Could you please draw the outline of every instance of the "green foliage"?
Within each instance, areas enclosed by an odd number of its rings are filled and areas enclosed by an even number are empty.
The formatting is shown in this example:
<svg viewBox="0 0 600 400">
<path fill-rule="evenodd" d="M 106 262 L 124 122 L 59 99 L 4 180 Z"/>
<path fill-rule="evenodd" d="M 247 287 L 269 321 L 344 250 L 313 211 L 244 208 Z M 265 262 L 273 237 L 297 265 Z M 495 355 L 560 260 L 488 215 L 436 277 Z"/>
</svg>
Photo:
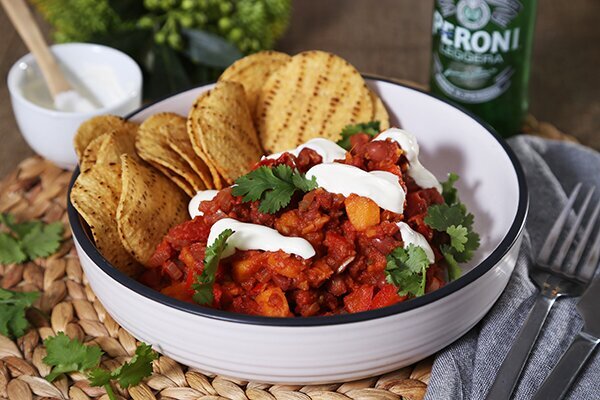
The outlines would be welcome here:
<svg viewBox="0 0 600 400">
<path fill-rule="evenodd" d="M 442 184 L 443 191 L 442 195 L 447 203 L 436 205 L 431 205 L 428 209 L 428 213 L 424 220 L 426 224 L 437 231 L 447 233 L 451 243 L 442 245 L 440 248 L 445 259 L 448 265 L 448 273 L 450 281 L 456 279 L 462 274 L 458 263 L 466 262 L 471 259 L 475 250 L 479 247 L 480 241 L 479 235 L 473 231 L 474 215 L 468 212 L 465 205 L 460 201 L 454 184 L 458 179 L 458 175 L 454 174 L 449 174 L 448 180 Z"/>
<path fill-rule="evenodd" d="M 0 226 L 4 226 L 6 232 L 0 232 L 0 263 L 6 264 L 15 263 L 21 263 L 29 259 L 31 260 L 42 257 L 46 257 L 54 253 L 59 247 L 62 239 L 63 227 L 62 223 L 58 222 L 46 224 L 38 220 L 29 221 L 17 223 L 13 215 L 9 214 L 0 214 Z"/>
<path fill-rule="evenodd" d="M 385 271 L 387 281 L 399 288 L 398 293 L 401 296 L 410 295 L 416 297 L 421 296 L 425 293 L 426 277 L 426 272 L 429 265 L 428 257 L 422 247 L 409 244 L 406 248 L 398 247 L 391 252 L 387 257 L 387 265 Z"/>
<path fill-rule="evenodd" d="M 96 36 L 106 34 L 115 30 L 122 28 L 124 23 L 117 12 L 112 8 L 108 0 L 32 0 L 32 2 L 44 17 L 54 27 L 54 40 L 57 42 L 83 42 L 92 41 Z"/>
<path fill-rule="evenodd" d="M 196 303 L 206 305 L 212 303 L 214 299 L 213 288 L 219 262 L 221 255 L 226 248 L 227 240 L 234 232 L 230 229 L 227 229 L 219 234 L 214 243 L 206 248 L 204 262 L 204 267 L 201 275 L 197 277 L 197 283 L 192 284 L 192 287 L 195 291 L 193 298 Z"/>
<path fill-rule="evenodd" d="M 44 345 L 46 346 L 47 354 L 42 361 L 53 369 L 46 377 L 47 380 L 51 382 L 62 374 L 71 372 L 88 370 L 98 365 L 103 353 L 98 346 L 87 346 L 75 339 L 70 339 L 64 332 L 60 332 L 55 336 L 51 336 L 44 340 Z"/>
<path fill-rule="evenodd" d="M 459 202 L 458 197 L 458 192 L 454 185 L 459 178 L 459 176 L 455 173 L 449 173 L 447 181 L 441 183 L 442 185 L 442 195 L 444 199 L 447 204 L 454 204 Z"/>
<path fill-rule="evenodd" d="M 75 41 L 100 43 L 116 48 L 130 55 L 141 66 L 145 76 L 145 97 L 153 99 L 200 84 L 204 84 L 216 80 L 224 68 L 243 55 L 271 48 L 288 26 L 292 0 L 33 0 L 40 13 L 53 25 L 55 40 L 61 42 Z"/>
<path fill-rule="evenodd" d="M 370 121 L 372 122 L 361 123 L 350 125 L 344 127 L 341 133 L 341 139 L 337 141 L 337 144 L 347 150 L 351 149 L 350 137 L 358 133 L 365 133 L 372 137 L 373 137 L 380 133 L 380 121 Z"/>
<path fill-rule="evenodd" d="M 101 368 L 94 368 L 89 372 L 90 384 L 93 386 L 104 386 L 109 384 L 111 379 L 117 380 L 122 388 L 126 388 L 138 384 L 143 378 L 152 375 L 152 361 L 158 359 L 158 354 L 152 350 L 151 346 L 143 343 L 136 348 L 135 356 L 128 362 L 111 372 Z"/>
<path fill-rule="evenodd" d="M 158 359 L 158 354 L 148 345 L 142 342 L 136 349 L 135 354 L 130 361 L 112 371 L 97 367 L 100 363 L 103 352 L 96 344 L 88 346 L 76 339 L 71 339 L 61 331 L 56 336 L 48 337 L 44 342 L 48 354 L 42 361 L 53 368 L 45 379 L 51 382 L 64 373 L 79 372 L 86 374 L 92 386 L 103 386 L 111 400 L 116 400 L 117 398 L 110 385 L 111 380 L 117 380 L 122 388 L 126 388 L 137 384 L 144 378 L 152 374 L 152 361 Z"/>
<path fill-rule="evenodd" d="M 39 292 L 16 292 L 0 288 L 0 333 L 5 336 L 14 339 L 24 335 L 29 325 L 26 315 L 27 308 L 31 307 L 33 303 L 39 296 Z"/>
<path fill-rule="evenodd" d="M 272 168 L 266 166 L 262 166 L 239 178 L 235 181 L 236 185 L 232 189 L 233 196 L 243 196 L 243 201 L 247 202 L 252 201 L 260 201 L 259 211 L 263 213 L 274 213 L 287 206 L 296 191 L 308 192 L 318 187 L 316 179 L 309 180 L 303 174 L 288 166 L 283 164 Z"/>
</svg>

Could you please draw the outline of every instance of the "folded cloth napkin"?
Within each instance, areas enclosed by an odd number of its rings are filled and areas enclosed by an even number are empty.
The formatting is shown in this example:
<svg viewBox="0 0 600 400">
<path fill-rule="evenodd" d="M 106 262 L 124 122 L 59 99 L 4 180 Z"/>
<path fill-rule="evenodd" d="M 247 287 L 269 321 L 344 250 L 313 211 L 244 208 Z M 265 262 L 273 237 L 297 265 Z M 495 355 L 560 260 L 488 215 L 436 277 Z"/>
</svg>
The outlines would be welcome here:
<svg viewBox="0 0 600 400">
<path fill-rule="evenodd" d="M 584 182 L 583 192 L 593 184 L 600 190 L 600 154 L 588 148 L 576 144 L 546 140 L 530 136 L 519 136 L 508 141 L 523 165 L 530 194 L 530 207 L 523 243 L 514 272 L 505 291 L 491 310 L 479 324 L 459 340 L 437 354 L 434 364 L 425 400 L 453 399 L 484 399 L 501 364 L 532 306 L 537 290 L 528 277 L 528 269 L 542 245 L 556 217 L 566 202 L 567 196 L 578 182 Z M 556 302 L 537 341 L 514 394 L 514 399 L 530 399 L 535 393 L 583 325 L 582 320 L 575 309 L 576 299 L 564 298 Z M 600 351 L 595 351 L 567 395 L 568 399 L 600 399 Z M 596 205 L 599 197 L 597 192 L 591 206 Z"/>
</svg>

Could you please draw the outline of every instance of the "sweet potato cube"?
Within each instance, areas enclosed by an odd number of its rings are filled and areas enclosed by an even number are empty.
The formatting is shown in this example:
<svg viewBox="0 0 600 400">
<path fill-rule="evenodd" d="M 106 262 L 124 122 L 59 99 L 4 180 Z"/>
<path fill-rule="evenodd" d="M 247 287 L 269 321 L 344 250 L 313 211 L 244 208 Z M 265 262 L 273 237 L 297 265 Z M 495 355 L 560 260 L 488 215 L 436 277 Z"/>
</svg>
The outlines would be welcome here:
<svg viewBox="0 0 600 400">
<path fill-rule="evenodd" d="M 255 299 L 260 308 L 260 314 L 264 316 L 277 317 L 286 317 L 290 316 L 290 311 L 288 302 L 283 291 L 278 287 L 270 287 L 258 294 Z"/>
<path fill-rule="evenodd" d="M 234 281 L 240 283 L 244 282 L 248 280 L 253 277 L 259 266 L 251 256 L 250 258 L 237 260 L 232 263 L 232 273 Z"/>
<path fill-rule="evenodd" d="M 351 194 L 345 201 L 345 206 L 346 212 L 351 223 L 357 231 L 362 231 L 372 226 L 379 224 L 380 220 L 380 208 L 375 202 L 368 198 L 355 195 L 356 194 Z"/>
</svg>

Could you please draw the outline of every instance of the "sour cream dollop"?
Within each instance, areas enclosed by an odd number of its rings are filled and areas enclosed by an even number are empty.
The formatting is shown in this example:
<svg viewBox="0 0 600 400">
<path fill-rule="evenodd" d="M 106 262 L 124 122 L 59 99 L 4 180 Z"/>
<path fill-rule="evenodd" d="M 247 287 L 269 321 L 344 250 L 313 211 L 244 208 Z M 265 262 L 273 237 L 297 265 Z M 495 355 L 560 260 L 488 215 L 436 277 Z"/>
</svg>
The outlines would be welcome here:
<svg viewBox="0 0 600 400">
<path fill-rule="evenodd" d="M 347 197 L 351 194 L 355 194 L 360 196 L 369 198 L 375 202 L 381 208 L 397 213 L 402 213 L 405 199 L 405 193 L 400 184 L 397 176 L 387 171 L 374 171 L 368 172 L 354 166 L 339 163 L 317 164 L 305 174 L 308 179 L 315 177 L 319 187 L 320 187 L 331 193 L 341 194 Z"/>
<path fill-rule="evenodd" d="M 408 132 L 397 128 L 391 128 L 379 134 L 373 141 L 385 141 L 386 139 L 390 139 L 396 141 L 405 153 L 407 159 L 409 163 L 408 174 L 412 177 L 416 184 L 423 188 L 434 188 L 441 193 L 442 189 L 441 185 L 435 176 L 421 164 L 418 157 L 419 155 L 419 146 L 415 137 L 415 136 Z"/>
<path fill-rule="evenodd" d="M 298 156 L 303 149 L 306 148 L 312 149 L 322 157 L 324 163 L 330 163 L 336 160 L 345 159 L 346 150 L 332 141 L 322 138 L 314 138 L 292 150 L 286 151 L 289 153 Z M 286 152 L 282 152 L 278 153 L 275 153 L 262 158 L 264 159 L 276 159 Z"/>
<path fill-rule="evenodd" d="M 418 232 L 414 231 L 409 225 L 403 222 L 398 222 L 397 225 L 399 228 L 402 239 L 404 243 L 404 248 L 410 244 L 422 248 L 427 256 L 430 263 L 433 263 L 435 260 L 434 252 L 426 239 L 423 235 Z"/>
<path fill-rule="evenodd" d="M 220 234 L 226 229 L 230 229 L 235 232 L 228 238 L 226 247 L 222 254 L 223 258 L 233 255 L 236 249 L 243 250 L 282 251 L 290 254 L 294 254 L 306 259 L 313 257 L 316 253 L 313 247 L 307 240 L 297 237 L 289 237 L 281 235 L 277 230 L 261 225 L 240 222 L 234 219 L 226 218 L 218 221 L 212 226 L 208 237 L 207 246 L 212 245 Z"/>
<path fill-rule="evenodd" d="M 218 190 L 205 190 L 201 191 L 198 191 L 196 195 L 191 199 L 188 205 L 188 209 L 190 216 L 192 219 L 197 216 L 201 216 L 204 214 L 199 210 L 199 206 L 202 201 L 209 201 L 214 199 L 218 192 Z"/>
</svg>

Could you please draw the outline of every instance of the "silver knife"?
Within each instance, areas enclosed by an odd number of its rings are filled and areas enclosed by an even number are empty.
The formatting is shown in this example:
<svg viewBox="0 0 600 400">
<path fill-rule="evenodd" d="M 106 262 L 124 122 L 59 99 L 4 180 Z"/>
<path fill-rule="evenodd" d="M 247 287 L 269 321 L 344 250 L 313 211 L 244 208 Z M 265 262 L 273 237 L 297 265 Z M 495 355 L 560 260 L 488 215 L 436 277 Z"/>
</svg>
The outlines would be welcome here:
<svg viewBox="0 0 600 400">
<path fill-rule="evenodd" d="M 584 325 L 582 331 L 577 335 L 572 343 L 535 395 L 534 400 L 555 400 L 562 399 L 577 376 L 581 369 L 593 352 L 596 347 L 600 342 L 600 308 L 598 304 L 600 301 L 600 277 L 596 277 L 581 297 L 577 305 L 577 308 L 584 321 Z"/>
</svg>

